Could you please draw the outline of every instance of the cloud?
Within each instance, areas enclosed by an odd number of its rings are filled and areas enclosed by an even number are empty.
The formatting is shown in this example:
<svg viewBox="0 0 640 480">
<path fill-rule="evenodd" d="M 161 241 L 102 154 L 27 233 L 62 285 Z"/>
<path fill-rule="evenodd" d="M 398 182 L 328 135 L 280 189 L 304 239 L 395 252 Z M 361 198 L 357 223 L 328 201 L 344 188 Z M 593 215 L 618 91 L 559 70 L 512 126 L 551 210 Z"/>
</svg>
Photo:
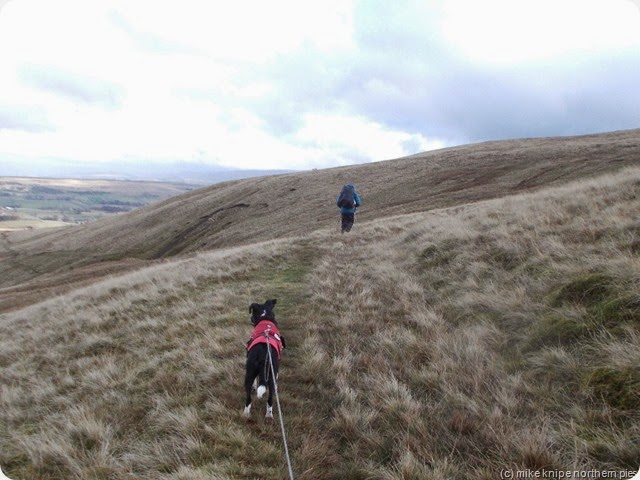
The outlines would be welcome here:
<svg viewBox="0 0 640 480">
<path fill-rule="evenodd" d="M 628 0 L 632 3 L 640 10 L 640 0 Z"/>
<path fill-rule="evenodd" d="M 324 51 L 312 45 L 305 45 L 300 49 L 278 57 L 266 65 L 252 66 L 250 72 L 270 86 L 266 95 L 247 100 L 245 104 L 263 120 L 266 129 L 275 136 L 290 136 L 302 126 L 306 115 L 316 114 L 368 119 L 391 131 L 401 131 L 409 135 L 420 135 L 428 139 L 427 143 L 442 145 L 446 144 L 433 136 L 447 131 L 431 123 L 440 115 L 444 115 L 448 107 L 441 104 L 437 97 L 458 67 L 452 59 L 448 46 L 440 40 L 438 19 L 440 14 L 438 5 L 430 7 L 427 2 L 406 2 L 401 9 L 386 2 L 359 3 L 353 16 L 353 42 L 348 47 L 334 51 Z M 450 135 L 441 139 L 447 141 L 460 140 Z M 435 111 L 435 107 L 444 108 L 445 112 Z"/>
<path fill-rule="evenodd" d="M 3 7 L 8 3 L 9 3 L 10 0 L 0 0 L 0 9 L 1 11 Z"/>
<path fill-rule="evenodd" d="M 619 57 L 591 57 L 578 62 L 565 57 L 564 62 L 551 66 L 542 63 L 510 68 L 466 68 L 450 75 L 448 81 L 439 84 L 431 97 L 431 102 L 425 110 L 425 119 L 430 125 L 425 133 L 442 137 L 457 138 L 465 142 L 526 137 L 568 135 L 599 132 L 640 126 L 640 92 L 632 86 L 640 81 L 640 58 L 632 55 Z"/>
<path fill-rule="evenodd" d="M 380 0 L 364 1 L 331 0 L 315 6 L 292 0 L 252 5 L 251 16 L 242 4 L 186 0 L 181 3 L 114 0 L 99 3 L 62 0 L 54 4 L 20 0 L 2 12 L 0 26 L 0 128 L 5 128 L 0 154 L 66 157 L 78 161 L 107 161 L 124 158 L 163 162 L 191 159 L 230 166 L 284 168 L 311 168 L 392 158 L 434 148 L 484 140 L 586 133 L 640 127 L 640 57 L 640 13 L 629 0 L 558 1 L 518 2 L 487 0 L 478 3 L 447 0 L 406 0 L 399 4 Z M 73 9 L 73 20 L 65 13 Z"/>
<path fill-rule="evenodd" d="M 37 107 L 20 105 L 14 105 L 0 104 L 0 131 L 5 130 L 15 130 L 34 133 L 53 131 L 54 127 L 47 118 L 46 112 L 42 109 Z"/>
<path fill-rule="evenodd" d="M 18 67 L 18 75 L 22 83 L 46 92 L 64 97 L 72 101 L 99 106 L 106 109 L 114 109 L 120 106 L 126 92 L 123 87 L 115 83 L 91 76 L 71 71 L 52 65 L 38 65 L 24 64 Z"/>
<path fill-rule="evenodd" d="M 631 27 L 633 22 L 627 22 L 613 40 L 609 39 L 601 47 L 585 50 L 572 46 L 554 52 L 546 48 L 537 51 L 534 45 L 521 49 L 519 61 L 497 62 L 477 61 L 448 41 L 444 31 L 447 24 L 443 3 L 422 4 L 405 3 L 403 9 L 395 9 L 385 4 L 355 15 L 353 49 L 328 56 L 309 48 L 277 60 L 260 76 L 268 76 L 274 84 L 272 95 L 260 99 L 253 108 L 275 134 L 289 134 L 300 126 L 306 113 L 319 112 L 366 118 L 389 130 L 421 136 L 433 144 L 455 144 L 495 139 L 588 133 L 640 126 L 638 89 L 633 87 L 640 79 L 638 48 L 640 41 Z M 586 27 L 593 27 L 596 11 L 590 10 L 578 28 L 579 40 L 591 46 Z M 565 25 L 564 35 L 572 35 L 571 25 Z M 513 39 L 505 38 L 501 41 L 507 45 Z M 484 18 L 476 18 L 479 27 Z M 483 29 L 492 28 L 485 22 Z"/>
<path fill-rule="evenodd" d="M 138 47 L 146 51 L 157 54 L 202 54 L 201 50 L 192 46 L 179 42 L 170 40 L 161 35 L 138 29 L 118 10 L 113 9 L 108 12 L 109 18 L 114 26 L 121 30 L 129 36 Z"/>
<path fill-rule="evenodd" d="M 343 165 L 399 157 L 414 153 L 443 146 L 435 142 L 431 143 L 425 138 L 418 134 L 412 134 L 402 131 L 389 129 L 379 123 L 362 118 L 325 114 L 306 114 L 303 120 L 303 124 L 296 132 L 292 140 L 302 147 L 316 149 L 320 152 L 331 152 L 333 159 L 325 158 L 324 161 L 332 160 L 335 164 Z"/>
</svg>

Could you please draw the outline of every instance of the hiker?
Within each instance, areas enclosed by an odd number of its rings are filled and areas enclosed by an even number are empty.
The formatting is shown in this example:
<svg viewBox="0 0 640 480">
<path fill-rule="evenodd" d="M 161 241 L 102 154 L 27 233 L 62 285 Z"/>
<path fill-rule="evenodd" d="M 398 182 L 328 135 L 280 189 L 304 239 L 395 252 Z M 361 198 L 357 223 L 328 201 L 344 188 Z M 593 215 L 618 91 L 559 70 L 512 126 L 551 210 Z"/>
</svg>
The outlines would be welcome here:
<svg viewBox="0 0 640 480">
<path fill-rule="evenodd" d="M 355 190 L 355 186 L 352 184 L 346 184 L 342 189 L 336 201 L 336 205 L 340 208 L 342 228 L 342 233 L 350 231 L 355 221 L 355 216 L 356 208 L 361 205 L 361 200 Z"/>
</svg>

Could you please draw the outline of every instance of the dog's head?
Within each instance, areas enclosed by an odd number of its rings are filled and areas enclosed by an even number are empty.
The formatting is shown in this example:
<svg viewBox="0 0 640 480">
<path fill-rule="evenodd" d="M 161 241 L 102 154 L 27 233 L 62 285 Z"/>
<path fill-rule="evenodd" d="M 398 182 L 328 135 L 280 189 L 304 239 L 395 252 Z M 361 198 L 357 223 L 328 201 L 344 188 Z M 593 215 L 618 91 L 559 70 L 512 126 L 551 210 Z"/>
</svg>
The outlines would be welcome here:
<svg viewBox="0 0 640 480">
<path fill-rule="evenodd" d="M 258 323 L 263 320 L 272 320 L 275 324 L 275 315 L 273 309 L 277 301 L 276 299 L 270 299 L 272 300 L 267 300 L 264 304 L 252 303 L 249 308 L 249 312 L 251 313 L 251 322 L 254 327 Z"/>
</svg>

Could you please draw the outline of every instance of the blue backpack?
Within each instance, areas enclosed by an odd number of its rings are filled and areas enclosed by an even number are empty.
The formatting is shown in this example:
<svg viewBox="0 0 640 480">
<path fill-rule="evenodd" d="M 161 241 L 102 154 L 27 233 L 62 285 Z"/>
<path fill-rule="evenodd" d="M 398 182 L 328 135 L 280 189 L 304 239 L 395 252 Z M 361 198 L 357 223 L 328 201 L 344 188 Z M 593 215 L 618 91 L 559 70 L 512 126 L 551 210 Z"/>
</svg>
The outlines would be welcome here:
<svg viewBox="0 0 640 480">
<path fill-rule="evenodd" d="M 337 205 L 342 208 L 353 208 L 355 205 L 355 187 L 350 184 L 346 184 L 342 189 L 337 200 Z"/>
</svg>

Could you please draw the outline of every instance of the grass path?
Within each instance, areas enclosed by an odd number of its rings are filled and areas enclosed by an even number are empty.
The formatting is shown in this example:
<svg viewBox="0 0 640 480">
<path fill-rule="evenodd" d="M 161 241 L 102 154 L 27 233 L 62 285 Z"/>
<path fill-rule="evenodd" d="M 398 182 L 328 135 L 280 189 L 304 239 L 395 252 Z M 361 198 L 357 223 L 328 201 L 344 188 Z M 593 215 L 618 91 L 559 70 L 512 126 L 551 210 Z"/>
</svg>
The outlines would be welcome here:
<svg viewBox="0 0 640 480">
<path fill-rule="evenodd" d="M 287 341 L 287 347 L 283 354 L 280 371 L 279 394 L 294 472 L 298 478 L 318 478 L 308 474 L 314 469 L 308 462 L 317 463 L 320 459 L 314 459 L 310 451 L 318 438 L 317 417 L 312 406 L 315 402 L 313 391 L 313 378 L 300 366 L 305 364 L 306 349 L 309 333 L 309 322 L 315 321 L 308 310 L 311 284 L 307 280 L 316 263 L 324 254 L 323 248 L 311 240 L 297 240 L 285 253 L 269 267 L 262 270 L 251 282 L 250 293 L 252 301 L 261 302 L 269 298 L 277 298 L 278 302 L 275 311 L 280 328 Z M 234 423 L 248 436 L 256 437 L 251 442 L 255 447 L 251 454 L 251 461 L 230 462 L 236 465 L 227 471 L 231 478 L 287 478 L 287 470 L 284 448 L 277 416 L 272 421 L 264 418 L 265 400 L 255 401 L 251 419 L 247 420 L 241 417 L 244 394 L 242 387 L 242 377 L 238 377 L 234 386 L 236 403 L 233 407 L 233 416 L 238 418 Z M 237 457 L 238 452 L 228 452 L 231 458 Z"/>
<path fill-rule="evenodd" d="M 365 235 L 353 233 L 349 236 L 333 237 L 329 234 L 318 235 L 295 243 L 282 263 L 273 270 L 264 270 L 265 277 L 255 279 L 255 285 L 268 286 L 269 292 L 253 294 L 258 302 L 273 297 L 277 298 L 276 315 L 288 345 L 282 356 L 279 389 L 294 473 L 298 478 L 329 479 L 360 478 L 363 471 L 356 465 L 362 461 L 346 450 L 342 426 L 336 425 L 344 408 L 340 388 L 344 387 L 345 373 L 334 361 L 346 347 L 352 333 L 347 325 L 338 326 L 361 299 L 358 290 L 366 296 L 370 291 L 366 285 L 371 279 L 362 272 L 371 260 Z M 230 473 L 237 478 L 286 478 L 286 466 L 278 422 L 267 421 L 262 418 L 263 403 L 259 403 L 247 425 L 250 432 L 258 432 L 264 447 L 248 468 L 240 467 Z M 329 299 L 330 305 L 320 305 L 318 298 Z M 354 351 L 361 350 L 356 344 Z"/>
</svg>

